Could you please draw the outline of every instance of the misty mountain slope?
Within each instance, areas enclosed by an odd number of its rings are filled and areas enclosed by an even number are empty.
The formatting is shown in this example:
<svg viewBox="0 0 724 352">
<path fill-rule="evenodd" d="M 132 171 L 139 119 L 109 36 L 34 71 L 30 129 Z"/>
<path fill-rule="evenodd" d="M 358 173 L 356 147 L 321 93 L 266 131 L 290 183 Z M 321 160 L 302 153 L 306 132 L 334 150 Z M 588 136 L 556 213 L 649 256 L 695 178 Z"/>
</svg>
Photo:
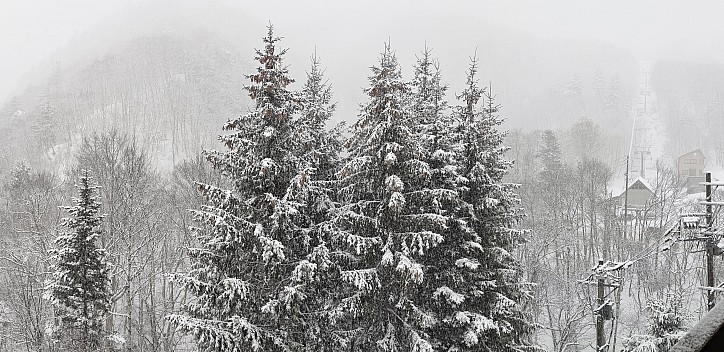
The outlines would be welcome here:
<svg viewBox="0 0 724 352">
<path fill-rule="evenodd" d="M 6 105 L 18 105 L 6 110 L 3 130 L 18 132 L 28 128 L 31 133 L 8 133 L 8 139 L 12 136 L 25 136 L 2 142 L 12 145 L 3 151 L 6 155 L 23 157 L 32 160 L 42 159 L 51 164 L 63 165 L 82 137 L 97 131 L 117 129 L 132 136 L 155 153 L 161 169 L 168 169 L 184 156 L 197 154 L 202 148 L 213 146 L 221 124 L 230 117 L 239 113 L 245 98 L 241 93 L 244 66 L 232 47 L 210 32 L 199 31 L 188 36 L 179 36 L 172 34 L 139 37 L 109 51 L 86 66 L 65 70 L 61 63 L 54 69 L 46 83 L 31 87 Z"/>
<path fill-rule="evenodd" d="M 191 0 L 185 1 L 156 0 L 142 2 L 130 3 L 120 11 L 104 18 L 96 24 L 77 34 L 63 47 L 41 61 L 33 71 L 27 73 L 24 80 L 26 85 L 38 84 L 48 78 L 58 61 L 70 74 L 89 65 L 110 51 L 116 50 L 141 37 L 162 35 L 180 37 L 192 36 L 201 31 L 214 33 L 226 43 L 235 48 L 243 48 L 248 51 L 257 43 L 257 39 L 263 34 L 266 23 L 228 6 L 219 0 Z M 245 56 L 250 59 L 254 52 L 249 52 Z"/>
<path fill-rule="evenodd" d="M 696 149 L 702 149 L 707 159 L 708 168 L 717 165 L 724 165 L 724 87 L 724 65 L 713 63 L 709 64 L 668 61 L 661 61 L 656 63 L 652 71 L 651 84 L 657 95 L 658 109 L 667 129 L 676 133 L 669 133 L 670 137 L 666 146 L 666 150 L 673 158 Z"/>
<path fill-rule="evenodd" d="M 154 149 L 163 170 L 174 164 L 182 157 L 198 153 L 202 147 L 212 147 L 223 121 L 246 111 L 246 97 L 242 91 L 245 62 L 252 60 L 258 39 L 265 31 L 266 23 L 220 1 L 158 1 L 133 4 L 81 34 L 25 78 L 27 87 L 15 98 L 5 102 L 4 115 L 11 116 L 22 110 L 24 122 L 2 120 L 12 132 L 22 128 L 34 131 L 29 138 L 3 139 L 0 143 L 13 144 L 5 150 L 7 160 L 21 155 L 28 160 L 40 154 L 51 164 L 62 164 L 81 135 L 100 129 L 121 128 Z M 399 56 L 405 78 L 411 79 L 413 62 L 427 44 L 440 61 L 444 81 L 451 85 L 451 100 L 462 87 L 465 69 L 472 55 L 479 57 L 482 82 L 489 81 L 506 118 L 505 128 L 567 128 L 584 115 L 606 128 L 618 126 L 637 83 L 637 64 L 630 52 L 602 43 L 542 38 L 527 32 L 497 27 L 469 17 L 418 11 L 401 14 L 381 12 L 370 19 L 350 11 L 342 16 L 321 13 L 312 21 L 299 20 L 292 23 L 274 23 L 277 33 L 285 38 L 282 45 L 290 50 L 287 59 L 291 78 L 298 80 L 290 88 L 299 89 L 309 66 L 309 57 L 317 51 L 339 107 L 331 122 L 352 121 L 356 118 L 368 67 L 375 60 L 385 41 L 390 41 Z M 619 98 L 617 112 L 604 111 L 598 95 L 602 85 L 613 85 Z M 40 119 L 43 99 L 55 109 L 53 119 Z M 54 130 L 49 138 L 43 127 Z"/>
</svg>

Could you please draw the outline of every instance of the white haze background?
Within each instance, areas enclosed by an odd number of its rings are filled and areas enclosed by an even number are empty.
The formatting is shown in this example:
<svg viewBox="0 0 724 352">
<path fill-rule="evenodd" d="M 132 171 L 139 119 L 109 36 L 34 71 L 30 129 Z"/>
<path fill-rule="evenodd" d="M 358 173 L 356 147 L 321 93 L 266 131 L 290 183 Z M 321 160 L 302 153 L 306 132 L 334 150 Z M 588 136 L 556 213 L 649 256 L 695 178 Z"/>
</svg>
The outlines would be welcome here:
<svg viewBox="0 0 724 352">
<path fill-rule="evenodd" d="M 334 0 L 308 1 L 275 0 L 259 1 L 227 1 L 223 4 L 237 9 L 262 23 L 273 22 L 282 34 L 288 37 L 307 37 L 306 33 L 290 33 L 286 28 L 322 27 L 336 35 L 325 38 L 302 38 L 313 43 L 323 51 L 327 62 L 334 61 L 335 52 L 323 48 L 334 47 L 327 40 L 354 40 L 357 34 L 378 42 L 390 37 L 394 46 L 395 38 L 420 26 L 420 19 L 431 15 L 451 18 L 452 22 L 433 29 L 451 41 L 464 41 L 467 34 L 456 31 L 455 19 L 463 16 L 495 25 L 529 32 L 542 37 L 601 40 L 633 51 L 637 56 L 652 59 L 662 58 L 704 62 L 724 62 L 724 28 L 721 24 L 721 15 L 724 11 L 724 3 L 716 1 L 630 1 L 626 0 L 594 1 L 565 0 L 545 1 L 528 0 L 494 1 L 461 0 L 457 1 L 405 0 L 338 1 Z M 164 3 L 154 0 L 1 0 L 0 5 L 0 101 L 5 101 L 13 92 L 21 78 L 54 52 L 90 27 L 99 23 L 112 14 L 136 3 Z M 263 30 L 259 30 L 251 35 L 255 40 Z M 377 53 L 357 53 L 372 57 Z"/>
</svg>

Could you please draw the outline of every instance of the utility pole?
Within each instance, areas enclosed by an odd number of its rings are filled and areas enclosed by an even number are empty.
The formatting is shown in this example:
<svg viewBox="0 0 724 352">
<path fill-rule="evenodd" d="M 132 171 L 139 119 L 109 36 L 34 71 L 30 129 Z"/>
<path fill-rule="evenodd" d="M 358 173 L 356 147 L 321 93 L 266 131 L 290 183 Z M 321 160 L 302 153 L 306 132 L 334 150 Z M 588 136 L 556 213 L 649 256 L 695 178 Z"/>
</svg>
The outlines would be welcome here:
<svg viewBox="0 0 724 352">
<path fill-rule="evenodd" d="M 593 272 L 586 280 L 576 280 L 578 283 L 586 285 L 596 285 L 597 291 L 597 297 L 596 301 L 597 307 L 593 307 L 593 315 L 596 326 L 596 352 L 603 352 L 613 351 L 607 340 L 605 333 L 604 324 L 606 320 L 616 319 L 619 314 L 614 315 L 610 301 L 606 297 L 606 286 L 612 289 L 609 294 L 621 288 L 622 282 L 622 276 L 612 274 L 627 268 L 634 263 L 630 261 L 620 262 L 605 262 L 600 258 L 596 267 L 592 268 Z M 620 291 L 617 291 L 619 295 L 617 299 L 616 308 L 617 313 L 619 308 L 620 298 Z M 615 346 L 615 336 L 613 339 Z"/>
<path fill-rule="evenodd" d="M 645 77 L 644 100 L 644 113 L 646 113 L 648 112 L 647 105 L 647 100 L 649 91 L 648 88 L 648 73 L 649 75 L 648 68 L 644 70 Z"/>
<path fill-rule="evenodd" d="M 623 231 L 623 239 L 625 240 L 626 238 L 628 222 L 628 198 L 629 176 L 629 166 L 630 150 L 628 156 L 627 154 L 626 161 L 625 183 L 624 196 L 624 208 Z"/>
<path fill-rule="evenodd" d="M 605 279 L 603 273 L 599 272 L 597 283 L 597 303 L 599 308 L 597 313 L 596 320 L 596 333 L 597 337 L 596 341 L 597 345 L 597 352 L 603 352 L 603 347 L 606 343 L 606 340 L 604 330 L 604 319 L 602 309 L 603 311 L 604 299 L 604 291 Z M 598 264 L 598 268 L 603 268 L 604 261 L 599 259 Z"/>
<path fill-rule="evenodd" d="M 705 180 L 706 184 L 706 219 L 707 225 L 706 230 L 710 236 L 706 241 L 706 256 L 707 278 L 707 287 L 711 288 L 715 287 L 714 282 L 714 246 L 712 234 L 713 217 L 712 208 L 712 196 L 711 173 L 707 171 Z M 708 310 L 711 310 L 715 304 L 715 299 L 714 290 L 709 289 L 707 292 L 707 300 Z"/>
</svg>

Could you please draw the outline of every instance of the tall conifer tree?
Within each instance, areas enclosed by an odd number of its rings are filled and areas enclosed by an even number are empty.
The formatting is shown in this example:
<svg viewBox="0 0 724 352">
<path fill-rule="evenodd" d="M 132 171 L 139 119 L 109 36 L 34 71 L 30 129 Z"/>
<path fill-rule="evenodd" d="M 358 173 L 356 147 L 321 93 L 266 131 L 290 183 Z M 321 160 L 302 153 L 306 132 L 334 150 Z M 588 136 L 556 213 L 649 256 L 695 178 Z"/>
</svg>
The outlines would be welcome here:
<svg viewBox="0 0 724 352">
<path fill-rule="evenodd" d="M 458 98 L 462 104 L 454 108 L 454 117 L 458 126 L 456 136 L 457 140 L 457 189 L 459 196 L 454 222 L 449 222 L 450 228 L 443 244 L 431 250 L 430 256 L 436 258 L 435 265 L 431 265 L 428 275 L 430 282 L 437 286 L 432 293 L 440 323 L 430 330 L 437 349 L 443 351 L 512 351 L 531 348 L 526 343 L 531 326 L 521 308 L 527 288 L 521 277 L 520 267 L 511 253 L 523 238 L 523 232 L 513 227 L 523 214 L 513 185 L 501 182 L 511 163 L 502 157 L 506 149 L 502 144 L 504 135 L 496 130 L 500 123 L 492 96 L 478 86 L 476 59 L 470 66 L 465 89 Z M 480 99 L 485 97 L 489 101 L 481 110 L 478 106 Z"/>
<path fill-rule="evenodd" d="M 438 62 L 432 58 L 430 49 L 426 47 L 414 66 L 415 76 L 411 83 L 412 91 L 412 125 L 416 140 L 420 141 L 422 148 L 422 157 L 429 165 L 431 169 L 430 183 L 424 185 L 437 191 L 433 203 L 439 212 L 443 206 L 440 202 L 444 199 L 450 200 L 456 196 L 454 181 L 457 177 L 455 165 L 456 159 L 454 153 L 454 134 L 450 133 L 455 129 L 454 121 L 448 111 L 449 107 L 445 95 L 449 87 L 442 83 L 440 70 Z M 448 201 L 446 207 L 454 204 Z"/>
<path fill-rule="evenodd" d="M 263 40 L 265 48 L 257 51 L 256 59 L 260 64 L 256 72 L 248 76 L 252 84 L 244 87 L 254 104 L 251 112 L 228 122 L 223 128 L 231 133 L 220 137 L 227 150 L 207 152 L 207 159 L 235 184 L 231 191 L 204 184 L 197 185 L 209 204 L 194 213 L 200 226 L 196 229 L 197 247 L 189 250 L 193 270 L 179 278 L 195 299 L 188 307 L 188 314 L 171 317 L 181 328 L 194 333 L 200 346 L 207 351 L 291 351 L 301 349 L 308 337 L 310 323 L 306 320 L 312 307 L 306 304 L 314 284 L 320 281 L 319 276 L 329 266 L 328 251 L 323 243 L 313 241 L 308 231 L 301 231 L 299 220 L 309 176 L 299 167 L 302 163 L 300 140 L 295 134 L 300 127 L 294 116 L 300 110 L 299 97 L 287 88 L 293 81 L 282 61 L 285 51 L 277 48 L 280 38 L 274 36 L 271 25 Z"/>
<path fill-rule="evenodd" d="M 55 145 L 56 141 L 56 135 L 58 114 L 55 99 L 56 95 L 49 84 L 40 97 L 40 101 L 36 109 L 37 110 L 36 119 L 32 126 L 34 137 L 36 141 L 43 152 L 47 149 Z"/>
<path fill-rule="evenodd" d="M 336 103 L 332 103 L 332 87 L 325 79 L 320 60 L 315 52 L 311 59 L 312 63 L 310 69 L 307 73 L 307 79 L 301 93 L 302 108 L 300 112 L 300 126 L 303 150 L 302 155 L 306 167 L 312 167 L 317 180 L 331 180 L 335 174 L 341 148 L 340 125 L 328 131 L 324 128 L 336 110 Z"/>
<path fill-rule="evenodd" d="M 443 239 L 440 233 L 446 225 L 443 218 L 418 206 L 429 194 L 421 187 L 430 179 L 430 168 L 421 158 L 421 147 L 411 127 L 413 120 L 408 106 L 410 87 L 402 78 L 397 60 L 390 48 L 386 45 L 378 66 L 371 67 L 370 86 L 365 91 L 370 100 L 362 107 L 359 118 L 353 127 L 354 134 L 347 143 L 350 156 L 340 172 L 340 194 L 343 205 L 335 218 L 335 224 L 339 230 L 334 238 L 336 247 L 344 254 L 340 258 L 342 286 L 332 317 L 337 323 L 337 332 L 345 346 L 339 349 L 353 351 L 433 351 L 424 330 L 434 325 L 436 320 L 415 301 L 418 288 L 425 278 L 421 259 Z"/>
<path fill-rule="evenodd" d="M 307 286 L 308 296 L 305 303 L 311 314 L 307 314 L 304 346 L 304 350 L 317 352 L 336 351 L 334 337 L 330 332 L 329 322 L 322 313 L 326 304 L 337 289 L 338 275 L 337 265 L 329 261 L 329 233 L 327 229 L 331 215 L 335 209 L 336 187 L 334 176 L 339 166 L 340 158 L 339 154 L 342 147 L 340 130 L 343 124 L 339 124 L 330 130 L 324 129 L 336 109 L 336 103 L 332 102 L 332 86 L 325 80 L 320 60 L 314 52 L 310 69 L 307 73 L 307 79 L 300 95 L 302 107 L 300 113 L 296 134 L 301 139 L 300 164 L 301 173 L 309 178 L 305 187 L 298 189 L 302 192 L 295 197 L 301 201 L 299 223 L 303 234 L 317 250 L 317 262 L 320 270 L 310 279 L 313 283 Z"/>
<path fill-rule="evenodd" d="M 413 118 L 415 122 L 414 126 L 417 131 L 436 131 L 432 128 L 436 123 L 449 124 L 450 118 L 443 114 L 448 107 L 448 103 L 444 98 L 448 87 L 441 82 L 441 73 L 439 67 L 439 63 L 432 56 L 432 49 L 425 47 L 414 66 L 414 77 L 411 83 L 412 92 L 412 106 Z"/>
<path fill-rule="evenodd" d="M 105 259 L 105 250 L 96 246 L 96 239 L 100 236 L 102 215 L 98 214 L 100 205 L 95 195 L 97 187 L 92 185 L 87 172 L 80 177 L 79 198 L 74 198 L 74 206 L 65 207 L 71 216 L 63 220 L 63 225 L 72 231 L 59 235 L 55 241 L 55 248 L 52 252 L 53 256 L 52 278 L 45 295 L 55 307 L 60 326 L 57 331 L 63 349 L 71 351 L 97 351 L 100 347 L 103 336 L 103 318 L 109 311 L 110 306 L 109 269 Z"/>
</svg>

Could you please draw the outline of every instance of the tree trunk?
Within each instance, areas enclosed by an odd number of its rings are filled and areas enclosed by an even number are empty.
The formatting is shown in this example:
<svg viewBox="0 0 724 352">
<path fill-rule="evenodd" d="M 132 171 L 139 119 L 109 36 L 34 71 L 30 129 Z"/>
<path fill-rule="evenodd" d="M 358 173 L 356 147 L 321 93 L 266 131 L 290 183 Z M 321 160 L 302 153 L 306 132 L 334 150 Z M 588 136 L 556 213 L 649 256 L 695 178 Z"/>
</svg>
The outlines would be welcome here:
<svg viewBox="0 0 724 352">
<path fill-rule="evenodd" d="M 133 313 L 131 289 L 131 257 L 127 258 L 125 296 L 126 294 L 126 320 L 125 329 L 126 339 L 125 348 L 127 352 L 132 352 L 132 313 Z"/>
</svg>

